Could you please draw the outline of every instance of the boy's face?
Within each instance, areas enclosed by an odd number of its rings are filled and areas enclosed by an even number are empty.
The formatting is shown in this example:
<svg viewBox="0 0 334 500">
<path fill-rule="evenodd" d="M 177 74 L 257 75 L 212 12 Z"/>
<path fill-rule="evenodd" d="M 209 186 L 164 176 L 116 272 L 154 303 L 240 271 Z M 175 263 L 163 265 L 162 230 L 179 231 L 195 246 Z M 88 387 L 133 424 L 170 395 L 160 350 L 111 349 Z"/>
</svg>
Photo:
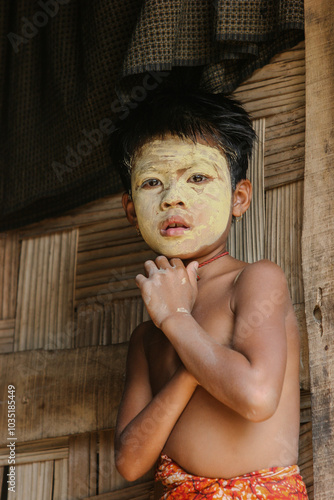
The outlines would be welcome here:
<svg viewBox="0 0 334 500">
<path fill-rule="evenodd" d="M 194 144 L 191 140 L 182 140 L 171 135 L 162 140 L 157 139 L 145 144 L 135 158 L 131 174 L 132 196 L 138 225 L 144 239 L 154 251 L 170 258 L 177 257 L 184 259 L 199 257 L 220 248 L 225 241 L 231 214 L 231 205 L 232 195 L 230 175 L 226 159 L 218 149 L 203 142 Z"/>
</svg>

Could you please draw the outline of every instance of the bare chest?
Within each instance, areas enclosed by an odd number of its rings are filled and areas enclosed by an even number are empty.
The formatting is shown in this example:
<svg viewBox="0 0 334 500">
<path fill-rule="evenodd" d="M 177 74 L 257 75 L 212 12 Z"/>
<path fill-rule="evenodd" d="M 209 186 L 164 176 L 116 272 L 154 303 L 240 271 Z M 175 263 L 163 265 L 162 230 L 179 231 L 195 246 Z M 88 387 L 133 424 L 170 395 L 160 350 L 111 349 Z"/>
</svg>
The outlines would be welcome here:
<svg viewBox="0 0 334 500">
<path fill-rule="evenodd" d="M 218 297 L 213 293 L 209 293 L 204 289 L 199 295 L 192 312 L 193 316 L 207 334 L 223 345 L 231 345 L 233 337 L 234 316 L 229 307 L 229 297 L 228 293 L 222 294 Z M 149 367 L 150 379 L 153 394 L 156 394 L 170 379 L 180 365 L 181 361 L 173 346 L 163 332 L 152 325 L 152 330 L 147 333 L 145 344 L 145 349 Z M 179 335 L 182 335 L 182 330 L 180 329 Z"/>
</svg>

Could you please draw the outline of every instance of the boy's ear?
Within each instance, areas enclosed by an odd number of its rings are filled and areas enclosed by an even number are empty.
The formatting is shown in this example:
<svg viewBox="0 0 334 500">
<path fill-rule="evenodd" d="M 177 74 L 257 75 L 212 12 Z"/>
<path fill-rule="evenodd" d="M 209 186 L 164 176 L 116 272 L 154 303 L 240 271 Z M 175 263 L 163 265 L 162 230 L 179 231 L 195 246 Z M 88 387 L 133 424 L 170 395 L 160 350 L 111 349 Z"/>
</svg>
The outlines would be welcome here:
<svg viewBox="0 0 334 500">
<path fill-rule="evenodd" d="M 251 182 L 247 179 L 243 179 L 239 181 L 233 194 L 233 199 L 232 214 L 236 217 L 240 217 L 246 212 L 250 205 L 252 197 L 252 186 Z"/>
<path fill-rule="evenodd" d="M 122 205 L 125 212 L 128 220 L 132 225 L 137 226 L 137 219 L 134 204 L 131 197 L 129 193 L 123 193 L 122 198 Z"/>
</svg>

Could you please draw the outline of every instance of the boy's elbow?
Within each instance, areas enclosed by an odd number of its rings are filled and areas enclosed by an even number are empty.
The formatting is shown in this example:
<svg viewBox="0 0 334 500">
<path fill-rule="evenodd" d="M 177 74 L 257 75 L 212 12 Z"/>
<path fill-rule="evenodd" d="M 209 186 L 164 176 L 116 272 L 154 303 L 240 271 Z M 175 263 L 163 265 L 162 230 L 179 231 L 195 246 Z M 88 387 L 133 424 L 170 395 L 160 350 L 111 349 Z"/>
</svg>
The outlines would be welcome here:
<svg viewBox="0 0 334 500">
<path fill-rule="evenodd" d="M 117 467 L 116 467 L 121 476 L 126 480 L 126 481 L 131 482 L 135 481 L 141 477 L 141 474 L 136 474 L 130 469 L 126 469 L 124 470 Z"/>
<path fill-rule="evenodd" d="M 136 454 L 136 452 L 124 453 L 117 451 L 115 453 L 115 466 L 117 470 L 120 474 L 126 481 L 131 482 L 135 481 L 143 476 L 150 468 L 146 466 L 143 460 L 142 454 Z"/>
<path fill-rule="evenodd" d="M 279 402 L 279 397 L 275 391 L 270 388 L 266 388 L 265 386 L 252 392 L 251 396 L 248 401 L 246 416 L 247 420 L 255 423 L 259 423 L 269 419 L 274 415 L 277 409 Z"/>
<path fill-rule="evenodd" d="M 132 438 L 123 434 L 116 433 L 114 442 L 115 450 L 114 458 L 115 462 L 115 466 L 120 475 L 127 481 L 131 482 L 136 480 L 142 475 L 137 471 L 136 462 L 134 458 L 135 454 L 132 447 L 129 451 L 128 446 L 130 445 L 134 446 L 138 446 L 138 442 L 136 438 Z"/>
<path fill-rule="evenodd" d="M 135 481 L 140 478 L 143 474 L 138 471 L 133 465 L 134 464 L 126 464 L 126 462 L 122 456 L 117 456 L 115 459 L 115 464 L 116 468 L 119 473 L 126 481 L 131 482 Z"/>
</svg>

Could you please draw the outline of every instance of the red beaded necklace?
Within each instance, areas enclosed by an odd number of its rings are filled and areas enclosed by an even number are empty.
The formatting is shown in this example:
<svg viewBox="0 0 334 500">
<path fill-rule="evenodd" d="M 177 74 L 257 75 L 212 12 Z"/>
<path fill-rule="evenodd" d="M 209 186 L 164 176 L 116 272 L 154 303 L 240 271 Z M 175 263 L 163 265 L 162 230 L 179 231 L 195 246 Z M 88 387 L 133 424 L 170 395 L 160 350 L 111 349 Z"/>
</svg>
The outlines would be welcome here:
<svg viewBox="0 0 334 500">
<path fill-rule="evenodd" d="M 217 255 L 199 264 L 198 269 L 220 258 L 229 254 L 229 252 L 227 251 L 220 253 Z M 197 273 L 197 282 L 200 278 L 200 277 Z"/>
</svg>

